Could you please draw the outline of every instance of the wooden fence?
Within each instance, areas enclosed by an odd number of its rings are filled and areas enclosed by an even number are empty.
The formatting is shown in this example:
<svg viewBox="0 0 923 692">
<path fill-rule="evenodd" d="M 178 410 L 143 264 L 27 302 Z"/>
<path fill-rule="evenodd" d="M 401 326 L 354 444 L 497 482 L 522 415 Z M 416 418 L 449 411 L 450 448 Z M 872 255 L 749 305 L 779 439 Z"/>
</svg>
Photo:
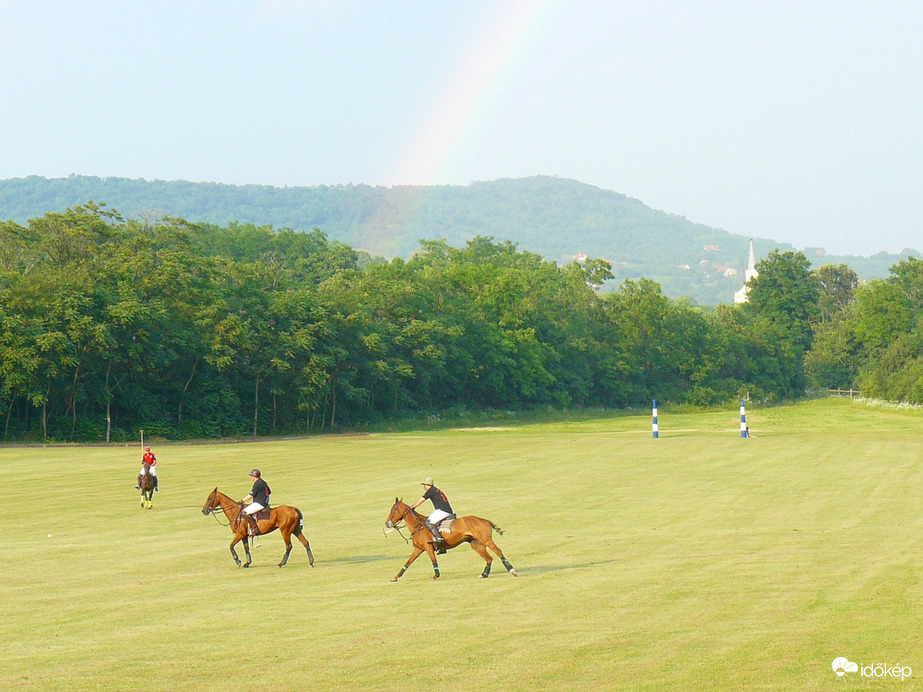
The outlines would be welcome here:
<svg viewBox="0 0 923 692">
<path fill-rule="evenodd" d="M 861 391 L 852 389 L 833 389 L 827 388 L 826 391 L 828 397 L 843 397 L 848 396 L 849 398 L 860 397 L 861 395 Z"/>
</svg>

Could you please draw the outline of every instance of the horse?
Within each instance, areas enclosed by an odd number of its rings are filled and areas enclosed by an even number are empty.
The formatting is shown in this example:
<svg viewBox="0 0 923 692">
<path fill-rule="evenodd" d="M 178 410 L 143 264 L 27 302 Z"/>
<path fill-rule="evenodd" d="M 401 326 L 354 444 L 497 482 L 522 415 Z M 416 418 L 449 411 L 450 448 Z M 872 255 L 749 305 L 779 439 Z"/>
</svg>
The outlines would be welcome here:
<svg viewBox="0 0 923 692">
<path fill-rule="evenodd" d="M 141 493 L 141 508 L 152 509 L 152 500 L 154 489 L 154 479 L 150 472 L 150 465 L 147 461 L 142 463 L 143 471 L 138 476 L 138 483 Z"/>
<path fill-rule="evenodd" d="M 451 526 L 450 533 L 441 535 L 446 549 L 452 549 L 464 543 L 470 543 L 472 549 L 480 555 L 486 563 L 480 578 L 489 578 L 493 558 L 488 551 L 488 547 L 500 558 L 503 564 L 512 576 L 517 576 L 516 572 L 492 538 L 492 531 L 496 531 L 503 536 L 504 531 L 490 521 L 479 517 L 469 515 L 456 518 Z M 413 551 L 403 567 L 391 581 L 396 583 L 419 555 L 426 551 L 432 562 L 434 571 L 434 581 L 441 576 L 433 543 L 433 534 L 426 525 L 424 517 L 406 504 L 396 497 L 385 525 L 389 528 L 395 528 L 403 521 L 412 533 Z"/>
<path fill-rule="evenodd" d="M 230 551 L 237 566 L 248 568 L 252 562 L 248 538 L 248 520 L 243 513 L 244 505 L 222 493 L 216 487 L 209 495 L 202 510 L 203 516 L 219 510 L 223 512 L 235 537 L 230 544 Z M 314 557 L 308 541 L 303 533 L 303 514 L 298 508 L 286 505 L 270 508 L 268 517 L 257 520 L 260 535 L 267 534 L 279 529 L 286 546 L 286 550 L 282 560 L 279 564 L 280 568 L 286 565 L 292 548 L 291 536 L 295 535 L 306 549 L 310 566 L 314 567 Z M 246 562 L 242 564 L 233 546 L 243 540 L 246 557 Z"/>
</svg>

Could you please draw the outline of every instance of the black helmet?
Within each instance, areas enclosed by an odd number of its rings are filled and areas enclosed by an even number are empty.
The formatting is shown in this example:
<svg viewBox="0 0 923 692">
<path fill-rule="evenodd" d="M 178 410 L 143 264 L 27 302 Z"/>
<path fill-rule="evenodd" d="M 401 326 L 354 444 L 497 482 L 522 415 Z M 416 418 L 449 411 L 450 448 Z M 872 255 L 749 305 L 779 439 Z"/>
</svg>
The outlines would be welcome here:
<svg viewBox="0 0 923 692">
<path fill-rule="evenodd" d="M 261 478 L 261 473 L 259 469 L 253 468 L 255 469 L 252 469 L 249 475 L 252 477 Z"/>
</svg>

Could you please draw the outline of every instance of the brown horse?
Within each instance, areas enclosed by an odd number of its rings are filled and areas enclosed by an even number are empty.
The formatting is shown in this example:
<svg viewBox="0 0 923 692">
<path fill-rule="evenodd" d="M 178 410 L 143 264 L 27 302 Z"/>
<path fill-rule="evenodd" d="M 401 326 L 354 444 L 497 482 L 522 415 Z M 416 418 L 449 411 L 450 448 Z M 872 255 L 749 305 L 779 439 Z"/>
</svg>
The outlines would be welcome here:
<svg viewBox="0 0 923 692">
<path fill-rule="evenodd" d="M 154 489 L 154 479 L 150 472 L 150 464 L 147 462 L 142 462 L 143 472 L 138 474 L 138 483 L 141 493 L 141 508 L 152 509 L 152 500 Z"/>
<path fill-rule="evenodd" d="M 314 557 L 308 541 L 303 533 L 303 514 L 298 508 L 286 505 L 270 508 L 268 517 L 257 520 L 259 535 L 267 534 L 279 529 L 286 545 L 284 556 L 278 567 L 286 566 L 292 547 L 291 535 L 295 535 L 306 548 L 310 566 L 314 567 Z M 222 511 L 227 519 L 234 536 L 230 546 L 230 551 L 236 564 L 241 566 L 241 562 L 234 548 L 238 542 L 243 541 L 247 560 L 242 566 L 248 568 L 252 562 L 248 538 L 248 522 L 243 512 L 244 505 L 222 493 L 216 487 L 209 495 L 202 510 L 203 515 L 207 515 L 218 510 Z"/>
<path fill-rule="evenodd" d="M 502 535 L 503 531 L 489 520 L 469 515 L 457 518 L 451 526 L 451 532 L 442 536 L 446 549 L 451 549 L 465 543 L 470 543 L 473 550 L 487 562 L 480 578 L 489 578 L 493 558 L 488 551 L 488 547 L 498 556 L 511 575 L 517 576 L 515 570 L 492 539 L 492 531 L 496 531 Z M 412 533 L 413 551 L 403 567 L 391 581 L 396 582 L 422 552 L 426 552 L 432 561 L 435 580 L 441 576 L 432 540 L 434 536 L 425 523 L 424 517 L 396 497 L 385 525 L 390 528 L 397 527 L 403 521 Z"/>
</svg>

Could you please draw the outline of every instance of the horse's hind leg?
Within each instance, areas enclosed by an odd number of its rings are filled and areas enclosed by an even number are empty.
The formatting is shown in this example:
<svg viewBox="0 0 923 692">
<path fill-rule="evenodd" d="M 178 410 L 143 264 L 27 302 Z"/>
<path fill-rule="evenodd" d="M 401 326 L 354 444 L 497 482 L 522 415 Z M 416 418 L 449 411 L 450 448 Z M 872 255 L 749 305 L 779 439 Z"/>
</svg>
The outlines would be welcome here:
<svg viewBox="0 0 923 692">
<path fill-rule="evenodd" d="M 306 549 L 309 561 L 310 566 L 313 567 L 314 565 L 314 557 L 312 552 L 310 546 L 309 542 L 303 534 L 303 532 L 299 529 L 295 534 L 296 536 L 301 542 Z"/>
<path fill-rule="evenodd" d="M 518 576 L 514 568 L 511 564 L 505 557 L 503 553 L 497 545 L 490 539 L 488 539 L 487 544 L 490 549 L 494 551 L 501 560 L 501 561 L 504 566 L 512 576 Z"/>
<path fill-rule="evenodd" d="M 285 553 L 282 560 L 278 565 L 280 568 L 286 565 L 289 558 L 290 553 L 292 549 L 291 534 L 283 532 L 282 534 L 286 547 Z"/>
<path fill-rule="evenodd" d="M 488 578 L 490 574 L 493 559 L 487 550 L 484 544 L 476 540 L 472 540 L 470 544 L 472 549 L 480 555 L 485 561 L 485 566 L 483 571 L 480 576 L 482 578 Z"/>
</svg>

